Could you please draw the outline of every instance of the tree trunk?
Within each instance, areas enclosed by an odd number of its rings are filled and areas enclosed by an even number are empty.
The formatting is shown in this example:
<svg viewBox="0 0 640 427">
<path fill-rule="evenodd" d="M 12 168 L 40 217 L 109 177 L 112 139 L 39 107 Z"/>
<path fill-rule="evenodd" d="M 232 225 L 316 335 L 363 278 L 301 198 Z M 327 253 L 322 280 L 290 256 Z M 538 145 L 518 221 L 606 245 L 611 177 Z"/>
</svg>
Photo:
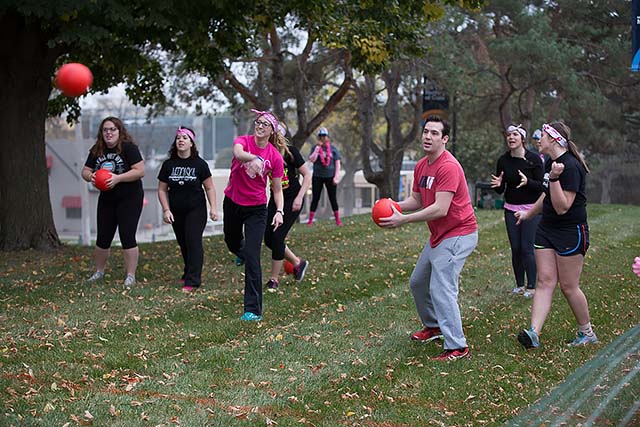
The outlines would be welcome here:
<svg viewBox="0 0 640 427">
<path fill-rule="evenodd" d="M 57 55 L 47 44 L 50 38 L 41 28 L 38 21 L 26 23 L 22 17 L 6 13 L 0 19 L 0 77 L 3 87 L 0 93 L 0 130 L 0 199 L 0 250 L 6 251 L 33 248 L 42 249 L 55 247 L 60 245 L 54 223 L 50 201 L 44 139 L 48 100 L 51 89 L 51 80 Z"/>
<path fill-rule="evenodd" d="M 355 197 L 355 181 L 354 179 L 355 171 L 349 168 L 345 168 L 345 173 L 339 184 L 340 191 L 338 193 L 341 197 L 340 205 L 343 209 L 343 216 L 346 217 L 351 216 L 353 212 Z"/>
<path fill-rule="evenodd" d="M 388 197 L 394 200 L 398 199 L 399 188 L 400 182 L 400 165 L 396 164 L 398 162 L 392 162 L 385 170 L 384 179 L 378 187 L 380 192 L 380 198 L 384 198 Z"/>
<path fill-rule="evenodd" d="M 271 88 L 273 107 L 273 111 L 277 117 L 283 120 L 285 119 L 284 110 L 284 62 L 281 41 L 275 25 L 272 25 L 269 38 L 270 42 L 271 70 L 272 74 L 271 83 L 272 87 Z"/>
<path fill-rule="evenodd" d="M 379 187 L 382 179 L 381 173 L 374 171 L 371 162 L 371 150 L 379 157 L 381 154 L 381 150 L 377 150 L 373 139 L 374 113 L 375 79 L 369 76 L 365 75 L 364 82 L 360 85 L 356 85 L 355 89 L 358 101 L 358 115 L 362 130 L 362 136 L 361 155 L 363 167 L 363 174 L 367 182 L 371 183 Z"/>
<path fill-rule="evenodd" d="M 600 177 L 601 189 L 601 193 L 600 204 L 611 204 L 611 193 L 612 183 L 614 179 L 614 174 L 604 172 Z"/>
<path fill-rule="evenodd" d="M 401 101 L 399 91 L 402 76 L 406 76 L 411 71 L 415 73 L 414 69 L 399 66 L 384 74 L 382 78 L 386 84 L 387 100 L 384 108 L 387 125 L 386 143 L 384 147 L 377 146 L 373 140 L 375 92 L 375 78 L 371 76 L 365 76 L 364 83 L 356 87 L 356 91 L 358 98 L 358 112 L 362 130 L 362 145 L 361 150 L 364 178 L 370 183 L 374 184 L 378 189 L 381 198 L 389 197 L 395 200 L 398 198 L 401 166 L 405 150 L 409 145 L 415 143 L 418 132 L 421 127 L 420 121 L 421 111 L 421 105 L 418 101 L 421 97 L 420 86 L 416 86 L 413 91 L 411 103 L 413 110 L 412 127 L 403 135 L 402 122 L 400 108 Z M 371 152 L 381 161 L 381 171 L 374 171 L 370 161 Z"/>
</svg>

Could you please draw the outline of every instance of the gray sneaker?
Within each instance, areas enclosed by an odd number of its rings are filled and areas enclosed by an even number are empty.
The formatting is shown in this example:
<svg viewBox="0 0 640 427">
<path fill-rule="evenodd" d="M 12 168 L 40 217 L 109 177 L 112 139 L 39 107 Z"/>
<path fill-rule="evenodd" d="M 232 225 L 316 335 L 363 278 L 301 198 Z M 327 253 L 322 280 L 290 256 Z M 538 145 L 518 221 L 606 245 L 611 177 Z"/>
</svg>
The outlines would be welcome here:
<svg viewBox="0 0 640 427">
<path fill-rule="evenodd" d="M 294 266 L 294 275 L 295 279 L 298 283 L 302 281 L 304 277 L 309 264 L 309 262 L 303 259 L 302 258 L 298 266 Z"/>
<path fill-rule="evenodd" d="M 96 271 L 92 276 L 85 280 L 85 283 L 88 284 L 92 284 L 103 279 L 104 277 L 104 272 L 98 271 Z"/>
<path fill-rule="evenodd" d="M 591 344 L 596 344 L 599 342 L 594 332 L 592 335 L 587 335 L 580 331 L 578 331 L 574 340 L 567 345 L 574 347 L 581 346 L 585 346 Z"/>
<path fill-rule="evenodd" d="M 523 330 L 518 334 L 517 338 L 520 343 L 527 349 L 534 348 L 538 348 L 540 343 L 538 334 L 534 330 L 531 326 L 528 330 Z"/>
<path fill-rule="evenodd" d="M 135 277 L 131 275 L 127 275 L 127 276 L 124 281 L 123 285 L 125 289 L 130 289 L 136 282 L 136 281 Z"/>
</svg>

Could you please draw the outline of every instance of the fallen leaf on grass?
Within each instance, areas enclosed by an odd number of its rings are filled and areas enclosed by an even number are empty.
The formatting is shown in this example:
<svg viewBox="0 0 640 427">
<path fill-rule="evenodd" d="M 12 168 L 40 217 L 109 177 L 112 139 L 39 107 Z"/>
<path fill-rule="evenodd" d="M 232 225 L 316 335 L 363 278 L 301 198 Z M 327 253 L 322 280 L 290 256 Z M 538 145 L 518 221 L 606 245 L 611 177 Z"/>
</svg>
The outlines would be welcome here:
<svg viewBox="0 0 640 427">
<path fill-rule="evenodd" d="M 109 412 L 111 416 L 116 417 L 120 415 L 121 411 L 116 409 L 114 405 L 110 405 Z"/>
</svg>

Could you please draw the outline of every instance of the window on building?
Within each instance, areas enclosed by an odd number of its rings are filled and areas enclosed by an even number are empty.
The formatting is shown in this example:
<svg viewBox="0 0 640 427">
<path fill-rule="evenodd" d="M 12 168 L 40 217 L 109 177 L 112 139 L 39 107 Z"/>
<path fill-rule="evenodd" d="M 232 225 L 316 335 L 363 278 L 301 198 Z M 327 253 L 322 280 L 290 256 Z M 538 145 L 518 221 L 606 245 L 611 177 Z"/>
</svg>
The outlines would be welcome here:
<svg viewBox="0 0 640 427">
<path fill-rule="evenodd" d="M 66 209 L 66 218 L 69 219 L 81 219 L 82 215 L 82 209 L 80 208 L 73 208 L 69 207 L 67 208 Z"/>
<path fill-rule="evenodd" d="M 81 219 L 82 215 L 82 204 L 80 196 L 64 196 L 62 200 L 62 206 L 65 210 L 66 218 L 69 219 Z"/>
</svg>

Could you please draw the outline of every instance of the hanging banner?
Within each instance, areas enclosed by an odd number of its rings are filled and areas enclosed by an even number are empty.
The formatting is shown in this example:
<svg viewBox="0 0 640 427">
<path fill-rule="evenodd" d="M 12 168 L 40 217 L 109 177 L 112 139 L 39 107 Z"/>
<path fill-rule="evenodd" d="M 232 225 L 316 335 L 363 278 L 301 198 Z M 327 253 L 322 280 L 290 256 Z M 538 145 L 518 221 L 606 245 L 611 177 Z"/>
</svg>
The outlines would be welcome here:
<svg viewBox="0 0 640 427">
<path fill-rule="evenodd" d="M 449 102 L 448 96 L 446 90 L 437 87 L 433 81 L 429 80 L 425 74 L 423 77 L 424 84 L 423 95 L 423 112 L 422 116 L 423 120 L 430 115 L 436 115 L 446 119 L 448 118 Z"/>
<path fill-rule="evenodd" d="M 635 72 L 640 71 L 640 0 L 632 0 L 632 61 L 631 70 Z"/>
</svg>

